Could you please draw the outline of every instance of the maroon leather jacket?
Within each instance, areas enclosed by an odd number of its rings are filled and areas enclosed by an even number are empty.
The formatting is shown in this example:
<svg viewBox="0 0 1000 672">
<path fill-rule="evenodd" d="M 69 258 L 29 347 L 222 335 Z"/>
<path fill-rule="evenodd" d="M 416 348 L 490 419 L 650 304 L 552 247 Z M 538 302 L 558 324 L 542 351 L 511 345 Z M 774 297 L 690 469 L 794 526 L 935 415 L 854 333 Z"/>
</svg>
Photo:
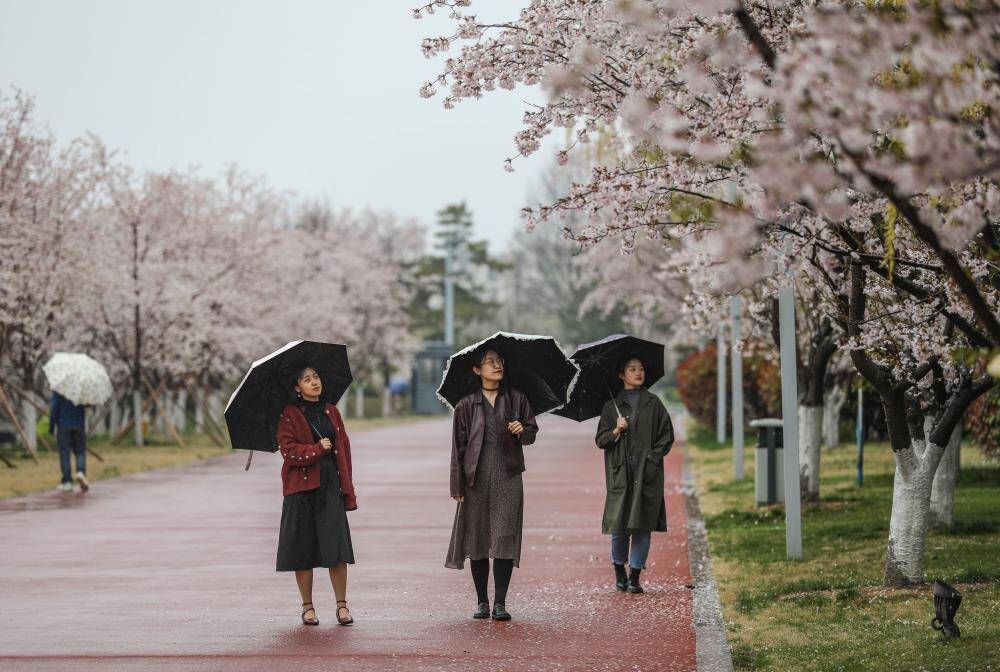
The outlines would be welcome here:
<svg viewBox="0 0 1000 672">
<path fill-rule="evenodd" d="M 451 495 L 455 497 L 464 496 L 464 487 L 474 485 L 477 467 L 485 433 L 485 411 L 482 405 L 486 402 L 483 392 L 479 390 L 462 398 L 456 406 L 454 411 L 450 485 Z M 508 476 L 512 476 L 525 471 L 524 457 L 522 447 L 534 443 L 539 430 L 526 396 L 518 390 L 510 388 L 502 388 L 495 399 L 495 409 L 504 427 L 501 433 L 501 445 Z M 525 430 L 518 438 L 506 430 L 506 424 L 515 417 L 520 421 Z"/>
<path fill-rule="evenodd" d="M 319 462 L 324 453 L 321 443 L 313 441 L 309 425 L 302 410 L 296 404 L 288 404 L 280 417 L 277 433 L 278 448 L 284 460 L 281 473 L 283 496 L 310 490 L 320 487 L 320 473 Z M 356 495 L 352 480 L 352 469 L 350 443 L 340 412 L 333 404 L 326 403 L 325 407 L 335 431 L 334 450 L 340 481 L 340 488 L 344 498 L 345 509 L 349 511 L 357 509 Z"/>
</svg>

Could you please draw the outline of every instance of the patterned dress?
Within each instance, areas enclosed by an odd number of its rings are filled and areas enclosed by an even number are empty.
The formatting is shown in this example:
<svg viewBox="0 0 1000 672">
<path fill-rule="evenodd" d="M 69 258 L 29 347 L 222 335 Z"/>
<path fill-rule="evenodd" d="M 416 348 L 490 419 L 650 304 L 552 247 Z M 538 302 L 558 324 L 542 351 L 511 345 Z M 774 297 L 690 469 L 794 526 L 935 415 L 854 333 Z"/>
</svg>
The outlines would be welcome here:
<svg viewBox="0 0 1000 672">
<path fill-rule="evenodd" d="M 489 558 L 511 559 L 518 567 L 521 549 L 523 517 L 523 487 L 521 474 L 508 476 L 503 457 L 502 432 L 507 432 L 506 424 L 487 399 L 481 404 L 485 413 L 485 430 L 474 486 L 465 486 L 464 501 L 458 505 L 446 564 L 448 568 L 462 569 L 466 558 L 473 560 Z"/>
</svg>

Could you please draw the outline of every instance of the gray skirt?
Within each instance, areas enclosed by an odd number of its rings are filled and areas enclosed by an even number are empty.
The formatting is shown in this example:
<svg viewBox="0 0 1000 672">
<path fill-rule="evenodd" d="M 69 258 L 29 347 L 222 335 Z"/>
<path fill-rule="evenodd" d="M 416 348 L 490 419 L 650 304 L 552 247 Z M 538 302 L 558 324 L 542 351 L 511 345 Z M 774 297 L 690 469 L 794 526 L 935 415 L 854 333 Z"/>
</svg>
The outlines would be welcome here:
<svg viewBox="0 0 1000 672">
<path fill-rule="evenodd" d="M 277 553 L 276 571 L 295 571 L 312 569 L 317 567 L 332 568 L 344 563 L 354 564 L 353 547 L 336 464 L 329 452 L 320 461 L 320 488 L 284 496 Z"/>
</svg>

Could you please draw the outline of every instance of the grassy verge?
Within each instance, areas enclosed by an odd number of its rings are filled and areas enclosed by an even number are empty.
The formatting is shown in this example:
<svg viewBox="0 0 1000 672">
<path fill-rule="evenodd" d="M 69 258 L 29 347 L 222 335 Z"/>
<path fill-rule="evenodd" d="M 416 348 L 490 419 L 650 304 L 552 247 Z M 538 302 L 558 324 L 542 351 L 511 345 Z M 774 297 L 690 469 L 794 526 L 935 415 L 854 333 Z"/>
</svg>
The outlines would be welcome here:
<svg viewBox="0 0 1000 672">
<path fill-rule="evenodd" d="M 206 436 L 188 435 L 184 438 L 187 446 L 183 447 L 157 436 L 147 437 L 147 444 L 141 448 L 127 445 L 129 438 L 113 447 L 104 436 L 91 439 L 87 443 L 105 459 L 99 462 L 92 454 L 87 456 L 87 471 L 89 480 L 101 480 L 138 472 L 181 465 L 229 453 L 230 449 L 217 447 Z M 0 500 L 32 493 L 54 489 L 61 480 L 58 451 L 47 451 L 40 446 L 37 464 L 23 451 L 6 450 L 3 454 L 17 466 L 14 470 L 0 462 Z M 349 433 L 390 425 L 425 420 L 427 415 L 364 419 L 348 419 L 346 423 Z"/>
<path fill-rule="evenodd" d="M 1000 466 L 980 461 L 978 450 L 965 446 L 956 497 L 956 527 L 949 531 L 932 531 L 928 538 L 925 565 L 926 580 L 941 579 L 957 587 L 965 597 L 956 619 L 963 632 L 959 639 L 946 641 L 928 626 L 934 611 L 929 587 L 913 590 L 887 590 L 881 585 L 891 503 L 893 460 L 887 444 L 869 444 L 865 451 L 865 485 L 855 483 L 855 448 L 850 443 L 822 452 L 821 502 L 803 507 L 803 561 L 786 561 L 783 507 L 753 507 L 753 448 L 746 450 L 747 477 L 739 482 L 732 481 L 731 448 L 717 444 L 705 429 L 693 429 L 689 440 L 690 452 L 735 665 L 739 670 L 1000 670 Z"/>
</svg>

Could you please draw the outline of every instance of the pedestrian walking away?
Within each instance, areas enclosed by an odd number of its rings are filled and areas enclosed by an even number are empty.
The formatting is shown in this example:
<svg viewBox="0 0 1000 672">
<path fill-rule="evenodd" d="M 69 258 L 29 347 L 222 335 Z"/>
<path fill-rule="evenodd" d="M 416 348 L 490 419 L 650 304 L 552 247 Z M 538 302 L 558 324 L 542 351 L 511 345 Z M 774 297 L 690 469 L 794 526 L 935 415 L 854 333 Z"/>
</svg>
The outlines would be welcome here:
<svg viewBox="0 0 1000 672">
<path fill-rule="evenodd" d="M 473 619 L 511 620 L 511 615 L 506 609 L 506 597 L 514 566 L 519 566 L 523 520 L 523 487 L 521 474 L 525 471 L 523 446 L 533 444 L 539 431 L 526 394 L 504 382 L 504 359 L 494 348 L 483 348 L 474 357 L 473 373 L 479 380 L 478 388 L 462 398 L 455 406 L 453 426 L 450 486 L 452 497 L 458 502 L 446 564 L 450 568 L 463 570 L 465 558 L 469 560 L 478 603 Z M 490 569 L 489 560 L 493 558 L 494 600 L 491 612 L 487 590 Z"/>
<path fill-rule="evenodd" d="M 302 602 L 302 622 L 306 625 L 319 625 L 312 595 L 314 567 L 327 568 L 337 601 L 336 619 L 342 625 L 350 625 L 354 622 L 346 602 L 347 564 L 354 564 L 355 560 L 346 512 L 358 508 L 352 479 L 350 442 L 341 416 L 335 405 L 322 400 L 323 384 L 319 374 L 312 366 L 301 366 L 293 375 L 294 400 L 285 407 L 279 420 L 276 439 L 283 461 L 282 470 L 283 502 L 276 563 L 277 571 L 294 571 Z"/>
<path fill-rule="evenodd" d="M 673 445 L 674 435 L 670 416 L 659 398 L 644 388 L 645 368 L 640 358 L 624 358 L 618 368 L 618 375 L 625 385 L 618 395 L 604 404 L 596 435 L 596 445 L 604 451 L 605 475 L 607 493 L 602 524 L 602 533 L 611 535 L 611 561 L 614 567 L 616 590 L 632 593 L 643 593 L 639 575 L 645 567 L 653 531 L 666 532 L 663 459 Z M 627 563 L 630 569 L 627 575 L 625 569 Z"/>
<path fill-rule="evenodd" d="M 55 434 L 59 451 L 61 474 L 61 481 L 58 487 L 59 491 L 70 492 L 74 490 L 74 480 L 85 493 L 90 487 L 86 474 L 86 424 L 85 407 L 74 403 L 57 392 L 53 392 L 50 403 L 49 424 L 49 434 Z M 76 469 L 74 474 L 71 459 L 75 455 Z"/>
</svg>

